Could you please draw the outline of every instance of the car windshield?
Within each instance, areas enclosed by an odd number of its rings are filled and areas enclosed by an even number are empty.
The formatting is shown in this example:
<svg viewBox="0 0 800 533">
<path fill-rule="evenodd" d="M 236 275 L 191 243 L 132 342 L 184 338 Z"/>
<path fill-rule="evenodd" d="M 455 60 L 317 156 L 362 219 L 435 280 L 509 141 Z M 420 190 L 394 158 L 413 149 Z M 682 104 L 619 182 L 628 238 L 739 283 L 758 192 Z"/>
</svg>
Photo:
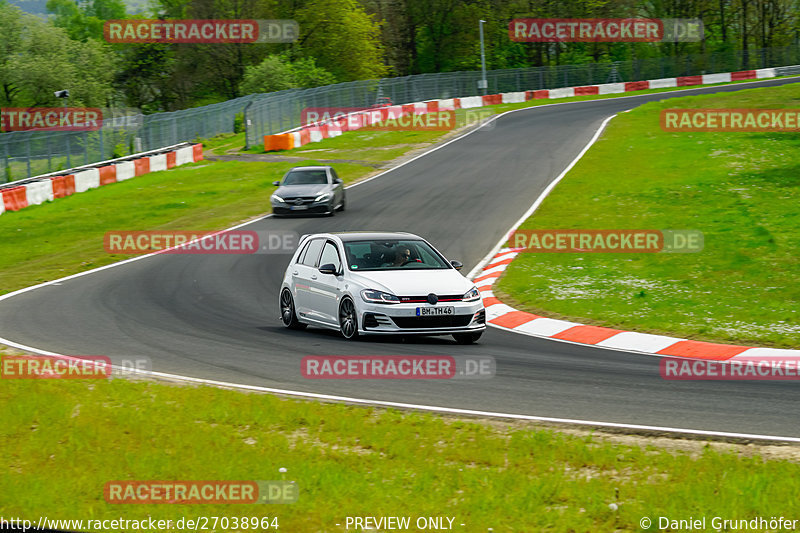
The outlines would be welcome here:
<svg viewBox="0 0 800 533">
<path fill-rule="evenodd" d="M 344 247 L 349 269 L 355 271 L 407 270 L 438 269 L 447 269 L 451 267 L 443 257 L 424 241 L 420 240 L 369 240 L 344 242 Z"/>
<path fill-rule="evenodd" d="M 295 170 L 288 173 L 284 179 L 282 185 L 305 185 L 326 184 L 328 183 L 327 172 L 324 170 Z"/>
</svg>

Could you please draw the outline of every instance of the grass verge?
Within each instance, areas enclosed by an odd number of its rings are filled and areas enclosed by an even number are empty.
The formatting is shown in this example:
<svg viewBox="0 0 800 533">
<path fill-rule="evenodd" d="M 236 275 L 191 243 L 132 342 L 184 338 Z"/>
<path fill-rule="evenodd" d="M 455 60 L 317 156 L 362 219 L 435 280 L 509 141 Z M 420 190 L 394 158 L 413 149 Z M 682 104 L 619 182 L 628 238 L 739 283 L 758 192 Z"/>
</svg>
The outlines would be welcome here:
<svg viewBox="0 0 800 533">
<path fill-rule="evenodd" d="M 660 130 L 659 111 L 669 108 L 800 108 L 800 84 L 690 97 L 647 104 L 613 119 L 600 139 L 557 186 L 535 214 L 521 225 L 521 229 L 692 229 L 704 232 L 705 250 L 692 254 L 520 254 L 496 286 L 498 295 L 520 309 L 592 324 L 706 340 L 784 347 L 800 347 L 800 283 L 796 260 L 800 247 L 800 154 L 800 133 L 671 133 Z"/>
<path fill-rule="evenodd" d="M 456 531 L 639 531 L 640 518 L 720 516 L 733 519 L 791 515 L 798 510 L 796 495 L 800 489 L 800 464 L 792 460 L 769 460 L 702 443 L 685 450 L 615 443 L 588 433 L 572 435 L 516 423 L 485 422 L 354 406 L 327 404 L 203 387 L 199 388 L 118 379 L 97 381 L 4 381 L 0 396 L 4 408 L 0 417 L 0 463 L 5 473 L 0 479 L 4 516 L 59 519 L 173 519 L 202 516 L 275 516 L 284 531 L 341 531 L 347 516 L 453 516 Z M 288 505 L 111 505 L 104 501 L 103 486 L 111 480 L 281 480 L 295 480 L 300 490 L 298 502 Z"/>
<path fill-rule="evenodd" d="M 297 163 L 287 162 L 228 162 L 199 162 L 163 172 L 157 172 L 16 212 L 4 213 L 0 218 L 0 273 L 0 294 L 118 261 L 131 256 L 107 254 L 103 247 L 103 236 L 108 231 L 175 230 L 208 231 L 229 227 L 240 221 L 270 213 L 269 195 L 276 188 L 271 184 Z M 345 182 L 352 182 L 371 172 L 372 168 L 356 164 L 345 163 L 337 166 L 337 171 Z M 313 164 L 312 159 L 302 164 Z"/>
</svg>

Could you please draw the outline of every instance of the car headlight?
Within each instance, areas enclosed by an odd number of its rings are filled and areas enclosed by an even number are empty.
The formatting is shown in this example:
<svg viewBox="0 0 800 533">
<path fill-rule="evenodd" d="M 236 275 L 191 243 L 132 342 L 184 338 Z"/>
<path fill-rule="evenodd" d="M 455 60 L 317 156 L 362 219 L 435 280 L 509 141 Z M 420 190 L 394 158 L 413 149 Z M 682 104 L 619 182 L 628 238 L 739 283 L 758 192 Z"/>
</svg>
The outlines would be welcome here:
<svg viewBox="0 0 800 533">
<path fill-rule="evenodd" d="M 332 195 L 329 191 L 326 193 L 321 194 L 315 198 L 315 201 L 319 202 L 320 201 L 325 201 L 330 199 Z"/>
<path fill-rule="evenodd" d="M 362 298 L 365 302 L 383 304 L 392 304 L 401 303 L 398 297 L 392 294 L 376 290 L 366 289 L 361 291 Z"/>
<path fill-rule="evenodd" d="M 272 195 L 271 196 L 271 200 L 283 203 L 284 201 L 282 198 L 275 194 L 274 194 Z"/>
<path fill-rule="evenodd" d="M 466 293 L 462 297 L 462 301 L 468 302 L 475 301 L 479 300 L 482 296 L 476 287 L 473 287 Z"/>
</svg>

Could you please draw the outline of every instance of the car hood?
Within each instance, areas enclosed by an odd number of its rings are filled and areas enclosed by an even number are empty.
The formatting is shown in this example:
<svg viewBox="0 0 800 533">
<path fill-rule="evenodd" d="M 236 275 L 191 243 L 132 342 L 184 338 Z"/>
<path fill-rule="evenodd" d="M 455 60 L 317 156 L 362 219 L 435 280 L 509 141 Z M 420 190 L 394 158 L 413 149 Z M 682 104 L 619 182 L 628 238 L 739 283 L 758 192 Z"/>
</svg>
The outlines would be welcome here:
<svg viewBox="0 0 800 533">
<path fill-rule="evenodd" d="M 366 288 L 370 288 L 387 292 L 400 296 L 422 296 L 432 293 L 439 295 L 451 295 L 464 294 L 475 284 L 453 269 L 446 270 L 401 270 L 362 272 L 350 272 L 354 281 Z"/>
<path fill-rule="evenodd" d="M 297 196 L 315 196 L 325 191 L 329 188 L 329 184 L 310 184 L 306 185 L 294 185 L 280 186 L 275 192 L 279 197 L 288 196 L 292 197 Z"/>
</svg>

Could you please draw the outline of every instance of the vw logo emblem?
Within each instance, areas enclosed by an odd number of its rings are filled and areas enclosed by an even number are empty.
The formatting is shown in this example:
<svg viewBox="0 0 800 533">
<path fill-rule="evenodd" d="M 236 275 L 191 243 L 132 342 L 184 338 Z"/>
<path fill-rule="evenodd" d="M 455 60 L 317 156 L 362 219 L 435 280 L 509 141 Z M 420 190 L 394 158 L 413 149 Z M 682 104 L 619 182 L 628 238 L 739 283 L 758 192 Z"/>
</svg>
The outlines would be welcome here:
<svg viewBox="0 0 800 533">
<path fill-rule="evenodd" d="M 427 295 L 427 300 L 431 305 L 435 305 L 438 301 L 438 296 L 435 294 L 431 293 Z"/>
</svg>

